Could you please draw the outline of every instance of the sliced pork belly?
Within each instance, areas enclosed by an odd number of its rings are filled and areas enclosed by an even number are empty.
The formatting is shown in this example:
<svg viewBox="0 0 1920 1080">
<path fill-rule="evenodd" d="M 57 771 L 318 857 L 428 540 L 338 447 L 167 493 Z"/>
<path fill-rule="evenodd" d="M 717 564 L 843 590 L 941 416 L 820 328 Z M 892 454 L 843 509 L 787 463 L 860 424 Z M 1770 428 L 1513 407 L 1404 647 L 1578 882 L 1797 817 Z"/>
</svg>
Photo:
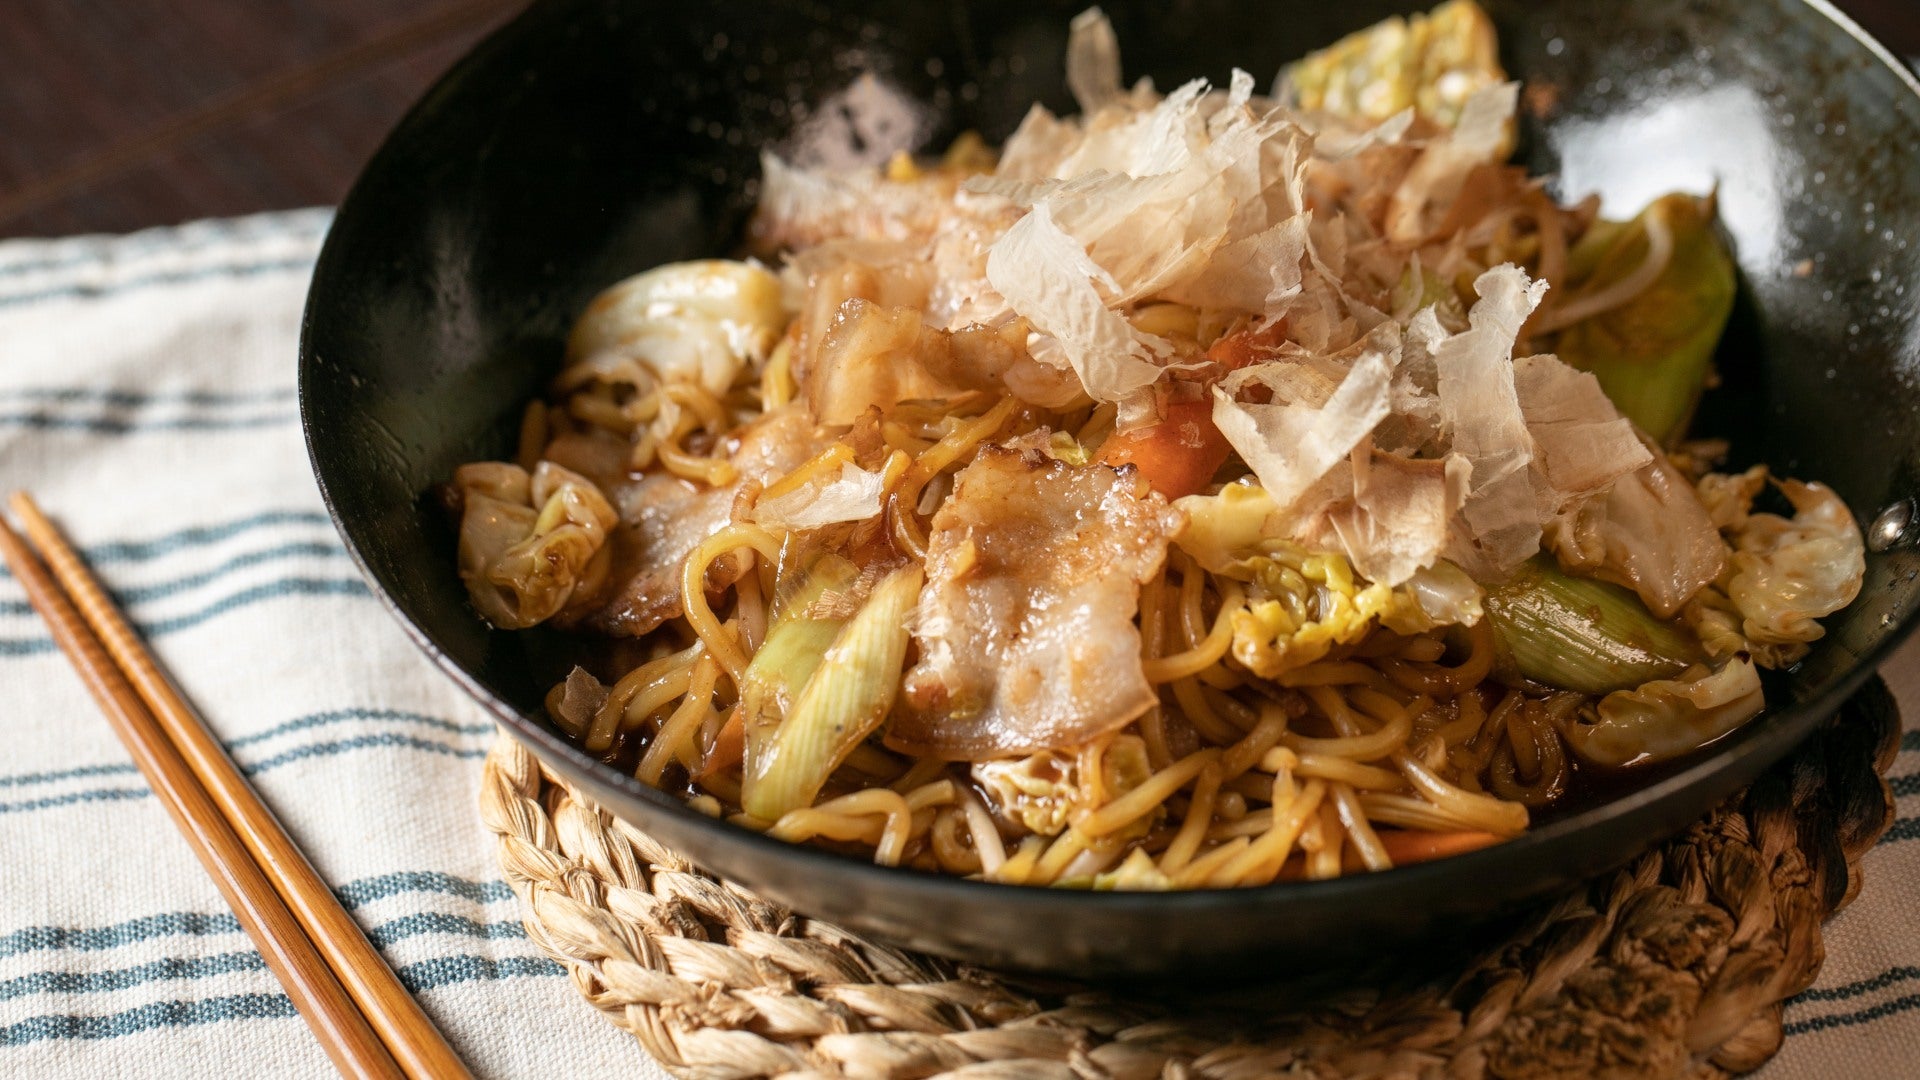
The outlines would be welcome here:
<svg viewBox="0 0 1920 1080">
<path fill-rule="evenodd" d="M 613 563 L 605 602 L 579 620 L 580 627 L 615 636 L 640 637 L 682 613 L 680 581 L 683 565 L 693 549 L 731 523 L 733 507 L 742 485 L 751 482 L 765 483 L 801 465 L 821 447 L 810 418 L 795 408 L 765 415 L 742 432 L 729 457 L 740 477 L 735 484 L 718 488 L 694 483 L 659 470 L 609 491 L 621 522 L 612 534 Z"/>
<path fill-rule="evenodd" d="M 906 676 L 904 701 L 887 735 L 888 744 L 903 751 L 958 760 L 980 760 L 1077 745 L 1121 727 L 1155 705 L 1156 697 L 1142 670 L 1136 616 L 1140 585 L 1159 571 L 1182 516 L 1127 469 L 1066 465 L 1038 452 L 988 447 L 957 477 L 953 494 L 934 516 L 930 530 L 927 586 L 915 619 L 920 661 Z"/>
</svg>

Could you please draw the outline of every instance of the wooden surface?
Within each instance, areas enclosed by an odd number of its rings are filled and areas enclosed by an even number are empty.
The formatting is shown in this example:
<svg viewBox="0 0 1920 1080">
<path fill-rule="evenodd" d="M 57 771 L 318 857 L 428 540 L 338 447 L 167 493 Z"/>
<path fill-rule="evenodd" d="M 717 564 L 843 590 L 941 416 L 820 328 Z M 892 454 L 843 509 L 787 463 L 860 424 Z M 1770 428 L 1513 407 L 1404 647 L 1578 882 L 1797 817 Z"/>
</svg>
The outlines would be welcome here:
<svg viewBox="0 0 1920 1080">
<path fill-rule="evenodd" d="M 431 0 L 416 5 L 377 0 L 0 0 L 0 236 L 126 230 L 201 217 L 337 202 L 378 142 L 411 102 L 474 42 L 521 7 L 521 0 Z"/>
<path fill-rule="evenodd" d="M 202 217 L 337 202 L 386 131 L 434 79 L 488 30 L 509 18 L 524 0 L 437 0 L 411 5 L 379 0 L 0 0 L 0 237 L 126 230 Z M 1901 55 L 1920 56 L 1920 3 L 1915 0 L 1839 0 L 1839 4 Z"/>
</svg>

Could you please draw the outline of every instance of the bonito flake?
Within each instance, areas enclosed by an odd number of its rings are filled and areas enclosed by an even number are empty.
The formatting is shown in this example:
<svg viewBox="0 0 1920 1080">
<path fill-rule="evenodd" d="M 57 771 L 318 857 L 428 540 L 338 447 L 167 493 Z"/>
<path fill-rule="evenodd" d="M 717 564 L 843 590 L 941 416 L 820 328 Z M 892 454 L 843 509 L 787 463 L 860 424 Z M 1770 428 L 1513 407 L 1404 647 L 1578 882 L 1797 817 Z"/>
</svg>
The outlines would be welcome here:
<svg viewBox="0 0 1920 1080">
<path fill-rule="evenodd" d="M 1392 196 L 1387 213 L 1386 235 L 1396 242 L 1414 242 L 1429 236 L 1473 169 L 1506 156 L 1520 85 L 1509 82 L 1486 87 L 1474 93 L 1465 104 L 1457 127 L 1427 144 Z"/>
<path fill-rule="evenodd" d="M 1223 90 L 1196 79 L 1161 95 L 1148 80 L 1124 85 L 1117 37 L 1097 8 L 1073 20 L 1066 73 L 1081 114 L 1062 118 L 1034 105 L 989 171 L 837 175 L 770 160 L 759 235 L 834 246 L 843 254 L 803 258 L 809 277 L 885 242 L 886 262 L 927 283 L 921 319 L 939 330 L 990 335 L 1007 385 L 1024 400 L 1064 409 L 1095 402 L 1117 404 L 1121 429 L 1155 421 L 1169 401 L 1209 393 L 1214 424 L 1272 498 L 1272 532 L 1344 556 L 1368 579 L 1398 586 L 1444 558 L 1482 580 L 1499 579 L 1540 550 L 1544 531 L 1591 512 L 1616 484 L 1646 468 L 1651 454 L 1592 379 L 1547 356 L 1513 356 L 1517 341 L 1548 286 L 1516 266 L 1463 263 L 1461 232 L 1493 207 L 1532 197 L 1524 184 L 1496 170 L 1512 142 L 1517 87 L 1491 68 L 1450 120 L 1403 111 L 1375 124 L 1327 112 L 1298 113 L 1254 92 L 1253 76 L 1235 70 Z M 1186 306 L 1211 325 L 1246 334 L 1276 330 L 1238 366 L 1208 369 L 1194 342 L 1137 317 L 1162 301 Z M 842 477 L 849 498 L 836 517 L 870 508 L 856 477 Z M 1477 300 L 1454 292 L 1471 279 Z"/>
<path fill-rule="evenodd" d="M 1299 293 L 1310 218 L 1304 214 L 1301 171 L 1310 152 L 1310 140 L 1291 118 L 1254 99 L 1252 76 L 1237 71 L 1223 94 L 1196 80 L 1155 101 L 1148 87 L 1122 91 L 1111 31 L 1096 10 L 1076 20 L 1069 50 L 1069 80 L 1086 113 L 1063 121 L 1037 106 L 1008 141 L 997 176 L 970 180 L 964 190 L 1028 207 L 1028 215 L 991 246 L 986 277 L 1014 313 L 1029 320 L 1038 335 L 1057 343 L 1094 401 L 1125 402 L 1154 380 L 1171 358 L 1163 344 L 1123 328 L 1120 312 L 1149 299 L 1171 300 L 1215 310 L 1277 318 Z M 1115 315 L 1101 320 L 1091 310 L 1095 300 Z"/>
<path fill-rule="evenodd" d="M 1541 526 L 1529 470 L 1535 447 L 1516 393 L 1511 352 L 1520 328 L 1545 294 L 1545 283 L 1531 282 L 1523 271 L 1508 264 L 1485 272 L 1474 284 L 1480 299 L 1469 312 L 1469 328 L 1440 342 L 1434 350 L 1440 420 L 1451 451 L 1464 456 L 1472 470 L 1458 534 L 1448 556 L 1482 580 L 1501 577 L 1539 549 Z"/>
<path fill-rule="evenodd" d="M 1343 354 L 1288 355 L 1236 372 L 1215 387 L 1214 422 L 1274 499 L 1279 526 L 1297 539 L 1342 551 L 1367 577 L 1397 585 L 1443 556 L 1483 579 L 1498 579 L 1539 550 L 1544 521 L 1646 463 L 1647 451 L 1590 378 L 1549 357 L 1525 357 L 1518 369 L 1525 381 L 1517 387 L 1513 346 L 1520 328 L 1546 289 L 1514 266 L 1501 266 L 1481 275 L 1465 331 L 1448 335 L 1428 308 L 1403 333 L 1389 320 Z"/>
<path fill-rule="evenodd" d="M 1214 423 L 1239 455 L 1245 460 L 1283 513 L 1296 507 L 1317 481 L 1343 462 L 1388 414 L 1393 360 L 1385 354 L 1371 351 L 1358 358 L 1334 392 L 1320 405 L 1307 400 L 1277 400 L 1270 404 L 1243 403 L 1230 398 L 1226 386 L 1215 388 Z"/>
<path fill-rule="evenodd" d="M 1084 248 L 1055 224 L 1048 204 L 1038 203 L 991 250 L 987 266 L 988 279 L 1015 311 L 1030 318 L 1036 329 L 1058 341 L 1077 375 L 1090 394 L 1102 400 L 1121 401 L 1154 384 L 1162 373 L 1156 361 L 1168 352 L 1166 344 L 1154 336 L 1141 333 L 1104 302 L 1098 287 L 1118 288 L 1109 275 L 1089 258 Z"/>
</svg>

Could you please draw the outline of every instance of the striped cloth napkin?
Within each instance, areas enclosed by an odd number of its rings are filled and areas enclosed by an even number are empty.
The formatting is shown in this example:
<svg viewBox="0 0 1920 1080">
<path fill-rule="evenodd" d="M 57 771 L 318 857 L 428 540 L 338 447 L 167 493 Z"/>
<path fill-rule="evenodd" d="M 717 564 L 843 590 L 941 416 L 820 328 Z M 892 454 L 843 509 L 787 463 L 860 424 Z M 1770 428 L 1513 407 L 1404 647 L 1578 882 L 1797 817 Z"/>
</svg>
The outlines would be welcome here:
<svg viewBox="0 0 1920 1080">
<path fill-rule="evenodd" d="M 476 811 L 479 770 L 493 727 L 407 641 L 358 578 L 320 504 L 300 438 L 293 384 L 297 329 L 308 274 L 329 217 L 319 210 L 192 224 L 125 237 L 0 242 L 0 486 L 29 488 L 61 520 L 350 910 L 479 1075 L 662 1076 L 660 1069 L 576 996 L 560 969 L 530 947 Z M 8 576 L 0 579 L 0 934 L 0 1076 L 330 1076 L 329 1064 Z M 1920 876 L 1920 816 L 1911 816 L 1867 857 L 1864 895 L 1831 923 L 1821 984 L 1786 1007 L 1788 1042 L 1764 1076 L 1907 1075 L 1920 1053 L 1920 911 L 1909 900 Z M 1910 650 L 1887 671 L 1909 715 L 1920 715 L 1920 651 Z M 1920 733 L 1910 734 L 1895 790 L 1920 794 Z"/>
<path fill-rule="evenodd" d="M 476 812 L 480 764 L 495 730 L 485 715 L 430 665 L 374 600 L 344 551 L 311 480 L 296 413 L 293 360 L 306 283 L 330 214 L 309 211 L 194 224 L 124 237 L 0 243 L 0 487 L 27 487 L 68 530 L 320 871 L 478 1075 L 665 1075 L 579 999 L 560 968 L 531 947 Z M 0 1077 L 333 1076 L 328 1061 L 9 577 L 0 582 L 0 999 Z"/>
</svg>

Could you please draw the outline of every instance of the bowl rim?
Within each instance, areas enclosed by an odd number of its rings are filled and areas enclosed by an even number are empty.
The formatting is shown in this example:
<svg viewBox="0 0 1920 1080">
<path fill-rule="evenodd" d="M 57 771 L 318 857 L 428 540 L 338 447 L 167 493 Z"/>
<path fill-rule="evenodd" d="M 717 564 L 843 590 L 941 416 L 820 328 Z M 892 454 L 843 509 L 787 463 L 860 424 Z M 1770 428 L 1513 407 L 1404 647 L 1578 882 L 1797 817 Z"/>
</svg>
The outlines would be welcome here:
<svg viewBox="0 0 1920 1080">
<path fill-rule="evenodd" d="M 1817 694 L 1765 712 L 1753 722 L 1765 727 L 1736 743 L 1727 740 L 1678 771 L 1483 849 L 1427 862 L 1318 881 L 1286 881 L 1253 886 L 1157 891 L 1103 891 L 1010 885 L 880 865 L 806 845 L 782 841 L 702 815 L 675 796 L 646 784 L 585 752 L 539 718 L 520 712 L 452 658 L 443 644 L 413 620 L 381 580 L 338 507 L 316 434 L 310 388 L 319 370 L 311 339 L 326 273 L 340 257 L 332 225 L 316 262 L 302 316 L 298 362 L 299 413 L 309 462 L 328 513 L 350 557 L 374 596 L 420 650 L 512 735 L 570 781 L 637 800 L 700 831 L 712 831 L 754 855 L 800 870 L 835 874 L 854 887 L 927 892 L 1037 911 L 1072 912 L 1095 903 L 1107 912 L 1192 917 L 1255 906 L 1274 910 L 1291 901 L 1337 904 L 1343 899 L 1464 875 L 1496 881 L 1499 867 L 1533 858 L 1610 819 L 1655 807 L 1756 757 L 1777 762 L 1866 683 L 1920 625 L 1920 604 L 1900 614 L 1892 627 Z M 334 214 L 334 226 L 351 215 L 362 195 L 365 180 L 446 90 L 510 45 L 525 25 L 547 17 L 565 3 L 535 3 L 488 34 L 441 75 L 385 137 Z M 1829 0 L 1788 0 L 1827 20 L 1892 73 L 1920 110 L 1920 77 Z M 621 806 L 604 808 L 624 818 Z M 699 866 L 698 852 L 684 852 Z"/>
</svg>

